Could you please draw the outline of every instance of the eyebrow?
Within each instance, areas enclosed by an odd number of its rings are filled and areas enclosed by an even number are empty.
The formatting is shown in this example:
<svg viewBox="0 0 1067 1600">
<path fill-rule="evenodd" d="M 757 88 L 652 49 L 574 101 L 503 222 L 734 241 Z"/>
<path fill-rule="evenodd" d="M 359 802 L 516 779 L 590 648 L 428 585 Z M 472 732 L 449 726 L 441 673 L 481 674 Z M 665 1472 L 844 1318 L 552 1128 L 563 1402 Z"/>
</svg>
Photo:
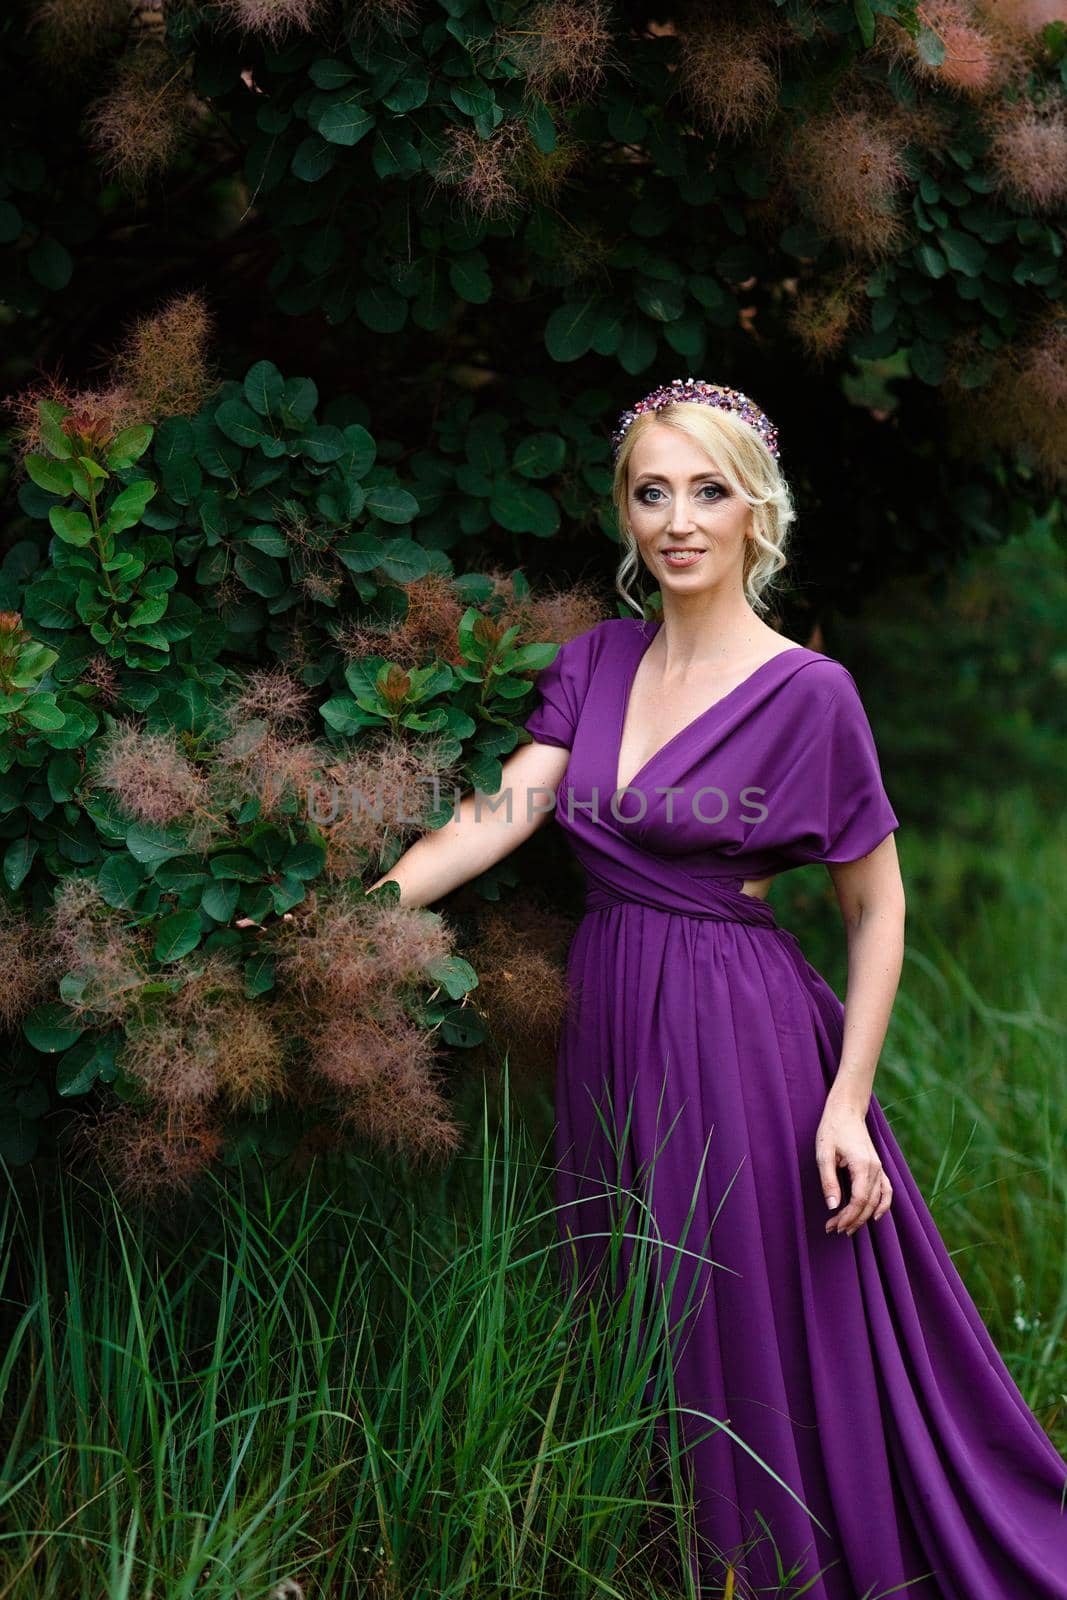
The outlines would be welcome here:
<svg viewBox="0 0 1067 1600">
<path fill-rule="evenodd" d="M 641 474 L 634 480 L 636 484 L 646 481 L 654 480 L 664 482 L 668 481 L 665 475 L 649 472 Z M 714 469 L 710 469 L 691 476 L 688 482 L 692 483 L 710 477 L 722 477 L 723 475 Z"/>
</svg>

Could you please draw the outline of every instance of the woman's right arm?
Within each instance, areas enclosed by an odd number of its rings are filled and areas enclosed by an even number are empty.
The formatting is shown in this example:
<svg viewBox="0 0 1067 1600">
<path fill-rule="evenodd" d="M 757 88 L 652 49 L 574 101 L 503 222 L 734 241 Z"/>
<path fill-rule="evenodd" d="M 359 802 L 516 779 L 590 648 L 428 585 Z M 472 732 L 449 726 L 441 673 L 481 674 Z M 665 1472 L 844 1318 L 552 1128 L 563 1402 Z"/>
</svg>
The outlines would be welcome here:
<svg viewBox="0 0 1067 1600">
<path fill-rule="evenodd" d="M 502 765 L 502 785 L 494 796 L 472 790 L 464 796 L 449 822 L 420 836 L 369 889 L 370 893 L 389 880 L 399 883 L 402 906 L 426 907 L 504 858 L 526 840 L 553 814 L 555 795 L 571 754 L 568 748 L 534 742 L 520 746 Z"/>
</svg>

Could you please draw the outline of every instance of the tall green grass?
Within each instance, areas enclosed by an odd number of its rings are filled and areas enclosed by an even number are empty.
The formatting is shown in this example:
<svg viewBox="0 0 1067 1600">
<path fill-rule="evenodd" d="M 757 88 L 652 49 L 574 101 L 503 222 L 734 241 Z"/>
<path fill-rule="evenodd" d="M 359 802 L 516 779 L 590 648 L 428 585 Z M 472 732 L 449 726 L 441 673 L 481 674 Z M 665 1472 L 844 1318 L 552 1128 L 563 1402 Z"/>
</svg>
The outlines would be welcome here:
<svg viewBox="0 0 1067 1600">
<path fill-rule="evenodd" d="M 1 1197 L 3 1339 L 0 1345 L 0 1600 L 356 1597 L 368 1600 L 517 1596 L 673 1596 L 694 1592 L 685 1560 L 690 1510 L 676 1469 L 656 1518 L 645 1494 L 655 1456 L 653 1419 L 669 1407 L 668 1331 L 649 1292 L 655 1236 L 648 1217 L 623 1223 L 638 1243 L 623 1297 L 585 1300 L 563 1291 L 552 1197 L 550 1075 L 519 1107 L 504 1081 L 466 1085 L 471 1144 L 445 1171 L 415 1173 L 375 1153 L 333 1157 L 302 1175 L 252 1158 L 221 1172 L 193 1198 L 151 1215 L 128 1212 L 101 1178 L 7 1172 Z M 1031 1405 L 1062 1451 L 1067 1445 L 1066 1065 L 1060 1000 L 1067 828 L 1044 821 L 1021 796 L 1002 799 L 997 851 L 947 840 L 900 839 L 909 902 L 908 959 L 875 1089 L 969 1288 Z M 779 912 L 830 979 L 841 981 L 843 937 L 824 900 L 797 876 Z M 783 1571 L 782 1597 L 802 1593 Z"/>
<path fill-rule="evenodd" d="M 901 842 L 902 869 L 908 891 L 908 944 L 904 974 L 876 1086 L 970 1292 L 1026 1398 L 1062 1452 L 1067 1452 L 1067 1021 L 1065 970 L 1067 943 L 1067 820 L 1043 813 L 1027 789 L 974 798 L 978 834 L 990 843 L 912 836 Z"/>
<path fill-rule="evenodd" d="M 675 1464 L 654 1525 L 644 1487 L 654 1459 L 654 1417 L 670 1411 L 669 1324 L 656 1316 L 654 1229 L 619 1204 L 606 1258 L 614 1269 L 625 1234 L 633 1255 L 622 1295 L 595 1297 L 561 1287 L 549 1166 L 534 1158 L 507 1106 L 495 1132 L 484 1103 L 479 1147 L 460 1166 L 430 1182 L 351 1160 L 293 1182 L 250 1161 L 170 1215 L 128 1217 L 112 1190 L 61 1180 L 52 1199 L 7 1188 L 2 1214 L 9 1335 L 1 1376 L 4 1410 L 0 1597 L 158 1597 L 345 1596 L 646 1596 L 688 1592 L 685 1559 L 691 1510 Z M 467 1208 L 456 1209 L 456 1191 L 478 1185 Z"/>
</svg>

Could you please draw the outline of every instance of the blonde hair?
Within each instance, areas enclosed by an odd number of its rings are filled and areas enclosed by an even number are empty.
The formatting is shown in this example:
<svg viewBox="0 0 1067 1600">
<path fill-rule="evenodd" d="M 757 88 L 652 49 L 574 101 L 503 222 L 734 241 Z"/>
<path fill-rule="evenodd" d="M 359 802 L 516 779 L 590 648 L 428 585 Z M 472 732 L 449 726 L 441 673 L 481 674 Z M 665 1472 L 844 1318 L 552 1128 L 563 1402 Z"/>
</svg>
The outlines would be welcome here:
<svg viewBox="0 0 1067 1600">
<path fill-rule="evenodd" d="M 761 593 L 771 585 L 775 574 L 787 564 L 785 550 L 789 528 L 797 516 L 791 491 L 775 460 L 756 431 L 735 415 L 720 408 L 693 402 L 674 402 L 657 411 L 642 413 L 632 422 L 624 435 L 614 470 L 612 498 L 625 550 L 616 571 L 615 589 L 643 617 L 643 607 L 627 587 L 642 565 L 636 541 L 626 517 L 628 461 L 639 437 L 654 423 L 663 423 L 689 435 L 712 458 L 733 492 L 752 507 L 752 537 L 746 541 L 743 580 L 745 598 L 758 614 L 770 610 Z"/>
</svg>

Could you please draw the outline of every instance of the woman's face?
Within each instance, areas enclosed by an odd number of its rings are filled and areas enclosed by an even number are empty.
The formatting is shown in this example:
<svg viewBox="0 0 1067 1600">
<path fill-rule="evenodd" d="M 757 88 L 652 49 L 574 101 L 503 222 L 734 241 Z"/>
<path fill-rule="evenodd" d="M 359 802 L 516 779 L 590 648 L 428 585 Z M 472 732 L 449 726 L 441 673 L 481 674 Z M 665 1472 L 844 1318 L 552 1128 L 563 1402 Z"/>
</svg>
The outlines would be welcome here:
<svg viewBox="0 0 1067 1600">
<path fill-rule="evenodd" d="M 641 434 L 629 458 L 626 515 L 643 561 L 663 590 L 687 593 L 723 584 L 742 586 L 745 549 L 752 525 L 752 508 L 731 490 L 710 456 L 687 434 L 666 425 L 652 424 Z M 677 546 L 701 553 L 673 561 L 665 552 Z"/>
</svg>

